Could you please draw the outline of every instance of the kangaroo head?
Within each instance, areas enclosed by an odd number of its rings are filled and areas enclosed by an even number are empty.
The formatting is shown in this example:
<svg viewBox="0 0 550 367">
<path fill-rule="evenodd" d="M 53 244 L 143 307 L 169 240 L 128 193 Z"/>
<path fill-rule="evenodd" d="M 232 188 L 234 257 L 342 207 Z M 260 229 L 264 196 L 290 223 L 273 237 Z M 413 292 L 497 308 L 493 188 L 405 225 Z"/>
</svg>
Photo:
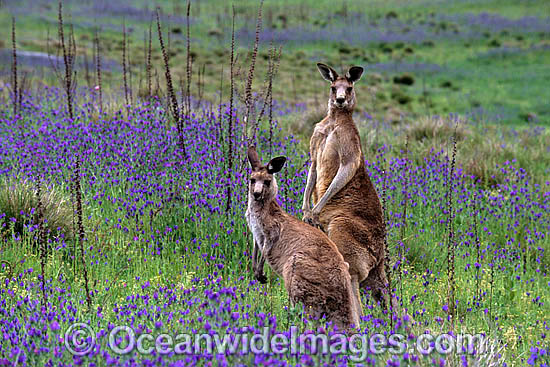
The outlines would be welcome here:
<svg viewBox="0 0 550 367">
<path fill-rule="evenodd" d="M 317 66 L 323 78 L 331 83 L 329 102 L 329 109 L 336 108 L 346 110 L 353 110 L 355 103 L 355 98 L 354 83 L 360 79 L 363 72 L 363 68 L 359 66 L 351 66 L 345 76 L 339 76 L 335 70 L 329 66 L 322 63 L 317 63 Z"/>
<path fill-rule="evenodd" d="M 273 175 L 282 169 L 286 161 L 286 157 L 281 156 L 273 158 L 267 165 L 263 166 L 254 145 L 248 148 L 248 157 L 252 170 L 249 180 L 249 199 L 262 204 L 268 203 L 276 197 L 278 188 L 276 181 Z"/>
</svg>

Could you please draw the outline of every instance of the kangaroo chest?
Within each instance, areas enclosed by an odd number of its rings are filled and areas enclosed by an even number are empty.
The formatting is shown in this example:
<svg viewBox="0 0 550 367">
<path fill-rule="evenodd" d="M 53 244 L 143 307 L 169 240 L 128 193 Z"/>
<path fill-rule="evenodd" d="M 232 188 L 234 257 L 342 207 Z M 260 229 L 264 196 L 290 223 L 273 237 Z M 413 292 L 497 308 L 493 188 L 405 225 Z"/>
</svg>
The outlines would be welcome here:
<svg viewBox="0 0 550 367">
<path fill-rule="evenodd" d="M 281 243 L 281 236 L 283 236 L 283 230 L 277 221 L 269 220 L 261 215 L 262 214 L 249 208 L 246 213 L 246 218 L 254 239 L 258 245 L 262 255 L 276 273 L 281 274 L 282 270 L 282 265 L 286 260 L 286 256 L 282 256 L 285 252 L 286 245 L 284 243 L 284 239 Z"/>
<path fill-rule="evenodd" d="M 260 219 L 257 214 L 252 212 L 249 208 L 246 213 L 247 222 L 251 231 L 255 242 L 259 245 L 261 250 L 263 249 L 265 238 L 264 230 L 262 226 L 262 223 Z"/>
<path fill-rule="evenodd" d="M 338 140 L 334 130 L 327 133 L 318 133 L 315 138 L 316 140 L 312 147 L 311 155 L 316 161 L 316 171 L 317 179 L 313 198 L 315 202 L 323 195 L 336 175 L 340 165 L 340 159 L 338 151 Z"/>
</svg>

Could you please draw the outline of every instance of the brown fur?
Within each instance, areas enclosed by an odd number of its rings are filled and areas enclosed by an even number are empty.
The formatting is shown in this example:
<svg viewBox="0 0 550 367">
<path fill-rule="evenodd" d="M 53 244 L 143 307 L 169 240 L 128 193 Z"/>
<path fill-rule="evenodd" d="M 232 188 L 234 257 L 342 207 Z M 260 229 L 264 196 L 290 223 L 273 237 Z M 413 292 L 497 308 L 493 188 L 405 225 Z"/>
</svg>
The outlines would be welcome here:
<svg viewBox="0 0 550 367">
<path fill-rule="evenodd" d="M 304 200 L 304 220 L 321 226 L 336 245 L 350 267 L 353 288 L 359 298 L 359 287 L 370 287 L 376 300 L 386 303 L 384 293 L 387 282 L 384 266 L 384 246 L 385 226 L 379 198 L 366 170 L 358 129 L 353 120 L 352 115 L 355 102 L 353 87 L 354 80 L 349 79 L 350 72 L 344 77 L 339 76 L 333 69 L 321 70 L 321 74 L 331 78 L 331 97 L 329 101 L 329 114 L 316 125 L 310 141 L 310 152 L 312 163 Z M 336 103 L 336 95 L 345 87 L 346 105 Z M 315 205 L 311 210 L 309 206 L 310 194 Z"/>
<path fill-rule="evenodd" d="M 257 247 L 274 271 L 282 277 L 292 303 L 302 302 L 312 316 L 319 317 L 325 316 L 342 330 L 350 330 L 351 325 L 358 325 L 359 319 L 347 264 L 334 243 L 321 231 L 304 223 L 283 211 L 276 201 L 277 185 L 270 168 L 273 160 L 265 167 L 261 166 L 254 148 L 249 148 L 249 157 L 253 170 L 249 187 L 248 206 L 246 217 Z M 263 260 L 253 257 L 256 278 L 263 279 Z M 275 173 L 283 167 L 274 167 Z"/>
</svg>

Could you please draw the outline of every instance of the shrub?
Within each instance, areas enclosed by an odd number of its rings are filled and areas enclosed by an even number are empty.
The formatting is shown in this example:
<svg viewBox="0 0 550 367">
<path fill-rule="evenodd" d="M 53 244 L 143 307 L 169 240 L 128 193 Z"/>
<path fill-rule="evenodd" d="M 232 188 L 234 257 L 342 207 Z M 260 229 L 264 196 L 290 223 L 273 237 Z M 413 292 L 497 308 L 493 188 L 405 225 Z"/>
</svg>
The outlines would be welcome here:
<svg viewBox="0 0 550 367">
<path fill-rule="evenodd" d="M 494 39 L 490 41 L 488 45 L 490 47 L 499 47 L 501 46 L 501 42 L 497 39 Z"/>
<path fill-rule="evenodd" d="M 383 80 L 383 78 L 381 74 L 377 73 L 371 73 L 366 76 L 367 83 L 370 85 L 375 85 L 380 84 Z"/>
<path fill-rule="evenodd" d="M 507 161 L 515 161 L 517 166 L 528 169 L 534 183 L 544 184 L 546 177 L 545 169 L 550 165 L 550 155 L 546 150 L 550 143 L 550 135 L 535 128 L 517 131 L 511 128 L 506 128 L 496 125 L 473 125 L 461 119 L 456 129 L 457 147 L 457 164 L 463 169 L 466 174 L 474 176 L 485 184 L 490 186 L 504 182 L 505 177 L 499 167 Z M 422 118 L 412 122 L 406 126 L 405 132 L 411 139 L 409 148 L 419 163 L 425 157 L 429 156 L 431 151 L 448 150 L 450 141 L 455 129 L 455 120 L 441 117 L 433 117 L 429 118 Z M 396 144 L 399 149 L 404 149 L 404 143 L 400 142 Z"/>
<path fill-rule="evenodd" d="M 38 223 L 38 211 L 37 213 L 38 201 L 36 187 L 33 182 L 26 180 L 20 180 L 4 178 L 0 182 L 0 215 L 3 219 L 2 225 L 4 233 L 12 228 L 17 234 L 22 235 L 29 224 Z M 69 198 L 60 189 L 55 187 L 50 188 L 42 186 L 41 189 L 41 200 L 45 226 L 48 235 L 52 237 L 64 236 L 66 238 L 72 238 L 73 231 L 72 212 L 72 207 Z"/>
<path fill-rule="evenodd" d="M 218 28 L 213 28 L 208 31 L 208 36 L 220 38 L 223 36 L 223 31 Z"/>
<path fill-rule="evenodd" d="M 347 45 L 340 45 L 338 49 L 339 53 L 344 54 L 348 54 L 352 51 L 351 50 Z"/>
<path fill-rule="evenodd" d="M 434 42 L 430 40 L 427 40 L 422 42 L 422 45 L 426 47 L 434 47 L 435 45 L 435 43 Z"/>
<path fill-rule="evenodd" d="M 398 14 L 394 11 L 392 10 L 393 11 L 389 11 L 386 15 L 386 19 L 396 19 L 398 18 Z"/>
<path fill-rule="evenodd" d="M 437 140 L 446 141 L 453 136 L 455 129 L 455 124 L 449 120 L 439 117 L 433 117 L 431 118 L 423 118 L 416 120 L 407 126 L 407 135 L 415 141 L 433 140 L 433 141 Z M 461 141 L 470 133 L 467 127 L 464 123 L 459 123 L 456 129 L 456 135 L 457 141 Z"/>
<path fill-rule="evenodd" d="M 404 105 L 410 103 L 412 100 L 413 99 L 409 96 L 405 94 L 401 94 L 396 97 L 397 102 L 400 104 Z"/>
<path fill-rule="evenodd" d="M 295 59 L 298 60 L 306 59 L 307 55 L 306 54 L 303 50 L 298 50 L 294 55 Z M 269 57 L 269 54 L 268 55 Z"/>
<path fill-rule="evenodd" d="M 531 112 L 527 112 L 525 113 L 521 113 L 520 112 L 519 117 L 526 122 L 538 122 L 538 117 L 535 113 Z"/>
<path fill-rule="evenodd" d="M 413 76 L 410 74 L 406 73 L 400 76 L 396 76 L 393 78 L 393 82 L 396 84 L 400 84 L 409 86 L 414 84 L 415 81 Z"/>
<path fill-rule="evenodd" d="M 313 132 L 314 126 L 324 118 L 326 117 L 327 113 L 327 108 L 326 104 L 320 104 L 315 108 L 309 109 L 295 116 L 295 118 L 290 121 L 289 127 L 290 127 L 289 131 L 296 132 L 305 137 L 304 141 L 309 142 L 309 138 Z"/>
<path fill-rule="evenodd" d="M 528 129 L 517 130 L 513 128 L 487 124 L 473 124 L 460 117 L 457 127 L 456 122 L 457 117 L 450 118 L 446 117 L 435 116 L 421 118 L 414 120 L 400 118 L 399 121 L 392 121 L 387 117 L 383 120 L 388 124 L 381 124 L 375 120 L 360 123 L 360 133 L 364 134 L 363 130 L 369 131 L 376 130 L 376 141 L 379 145 L 383 143 L 392 147 L 392 152 L 397 156 L 402 156 L 408 136 L 408 146 L 409 156 L 418 164 L 422 164 L 425 158 L 429 157 L 435 152 L 444 151 L 449 153 L 452 146 L 452 137 L 456 127 L 457 149 L 456 163 L 466 175 L 473 176 L 483 185 L 489 187 L 504 183 L 507 177 L 500 168 L 512 161 L 514 166 L 527 170 L 531 182 L 545 186 L 548 179 L 547 169 L 550 165 L 550 153 L 547 148 L 550 144 L 550 133 L 546 130 L 536 126 Z M 369 145 L 371 154 L 376 154 L 377 144 Z M 544 255 L 550 259 L 550 251 Z"/>
<path fill-rule="evenodd" d="M 391 98 L 398 102 L 398 103 L 403 105 L 408 103 L 411 102 L 412 98 L 399 89 L 397 88 L 392 89 Z"/>
</svg>

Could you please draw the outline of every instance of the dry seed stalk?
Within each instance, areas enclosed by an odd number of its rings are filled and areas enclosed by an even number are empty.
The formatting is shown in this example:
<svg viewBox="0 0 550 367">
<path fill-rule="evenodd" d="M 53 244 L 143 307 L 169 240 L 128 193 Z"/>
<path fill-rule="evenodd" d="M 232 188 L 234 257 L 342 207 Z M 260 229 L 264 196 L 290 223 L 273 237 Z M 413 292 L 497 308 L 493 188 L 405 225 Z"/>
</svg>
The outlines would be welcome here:
<svg viewBox="0 0 550 367">
<path fill-rule="evenodd" d="M 60 0 L 58 10 L 58 33 L 62 50 L 65 69 L 65 74 L 64 79 L 65 85 L 65 89 L 67 100 L 67 105 L 69 116 L 72 121 L 74 118 L 72 103 L 72 73 L 73 59 L 71 47 L 71 42 L 69 39 L 69 47 L 66 46 L 65 40 L 63 20 L 62 11 L 62 3 Z"/>
<path fill-rule="evenodd" d="M 226 212 L 228 215 L 231 205 L 231 182 L 233 166 L 233 142 L 234 138 L 233 123 L 233 115 L 234 93 L 234 84 L 235 46 L 235 9 L 233 4 L 232 9 L 233 10 L 232 17 L 232 31 L 231 42 L 230 65 L 230 102 L 229 109 L 228 140 L 228 150 L 226 154 L 228 161 L 227 173 Z"/>
<path fill-rule="evenodd" d="M 456 157 L 456 132 L 458 124 L 458 120 L 457 120 L 452 138 L 453 140 L 453 147 L 451 164 L 449 172 L 447 197 L 448 215 L 448 241 L 447 245 L 448 289 L 448 302 L 449 312 L 451 319 L 451 328 L 454 328 L 456 290 L 455 277 L 455 260 L 456 242 L 454 238 L 454 234 L 453 221 L 454 217 L 453 212 L 452 188 L 454 180 L 454 172 Z"/>
<path fill-rule="evenodd" d="M 408 185 L 409 175 L 408 154 L 409 138 L 408 134 L 406 138 L 405 151 L 405 165 L 404 169 L 407 173 L 407 177 L 404 177 L 403 184 L 403 190 L 404 202 L 402 214 L 401 236 L 401 240 L 398 249 L 399 264 L 398 268 L 399 286 L 400 293 L 399 297 L 400 299 L 400 303 L 403 304 L 403 293 L 402 264 L 405 258 L 404 252 L 405 242 L 405 231 L 407 224 L 407 217 L 408 195 Z"/>
<path fill-rule="evenodd" d="M 84 244 L 85 238 L 85 232 L 83 223 L 82 194 L 80 180 L 80 158 L 77 154 L 76 162 L 75 177 L 75 188 L 77 219 L 78 235 L 79 233 L 78 239 L 80 247 L 80 255 L 81 263 L 83 271 L 84 282 L 86 294 L 86 298 L 89 310 L 93 309 L 92 308 L 91 291 L 90 293 L 89 285 L 87 269 L 85 258 Z"/>
<path fill-rule="evenodd" d="M 17 108 L 19 103 L 18 92 L 17 66 L 16 38 L 16 24 L 15 19 L 16 18 L 12 17 L 12 71 L 12 75 L 13 101 L 13 109 L 14 119 L 17 114 Z"/>
<path fill-rule="evenodd" d="M 59 30 L 58 28 L 60 42 L 63 53 L 63 58 L 65 69 L 64 84 L 67 97 L 67 108 L 71 121 L 74 121 L 72 101 L 72 96 L 74 89 L 73 80 L 72 76 L 76 49 L 74 34 L 72 27 L 69 37 L 69 43 L 67 47 L 64 33 L 62 1 L 59 2 L 58 16 Z M 74 175 L 74 196 L 76 200 L 76 207 L 77 227 L 79 235 L 78 239 L 80 246 L 80 257 L 85 285 L 86 299 L 90 311 L 92 307 L 91 294 L 89 288 L 88 276 L 84 254 L 84 248 L 85 232 L 83 223 L 82 200 L 82 194 L 80 182 L 80 158 L 77 153 Z"/>
<path fill-rule="evenodd" d="M 158 35 L 160 45 L 164 62 L 165 70 L 165 76 L 167 85 L 168 97 L 171 103 L 171 109 L 172 115 L 176 123 L 178 133 L 179 143 L 181 149 L 185 160 L 187 158 L 187 154 L 183 137 L 183 129 L 181 116 L 178 104 L 174 90 L 170 71 L 168 54 L 163 41 L 161 25 L 160 23 L 159 8 L 157 8 L 156 15 Z"/>
<path fill-rule="evenodd" d="M 186 64 L 187 86 L 187 115 L 190 116 L 191 104 L 191 94 L 190 96 L 191 80 L 192 75 L 191 72 L 191 65 L 190 42 L 190 0 L 188 0 L 187 3 L 186 22 L 187 20 L 186 27 L 186 49 L 187 53 L 186 58 Z"/>
<path fill-rule="evenodd" d="M 258 116 L 253 125 L 253 139 L 254 144 L 257 144 L 257 132 L 258 132 L 261 120 L 264 115 L 266 108 L 269 108 L 270 128 L 269 142 L 270 148 L 270 155 L 272 150 L 271 146 L 271 142 L 273 133 L 272 118 L 272 94 L 273 78 L 276 73 L 277 63 L 276 59 L 277 55 L 276 51 L 272 43 L 269 50 L 268 70 L 265 83 L 267 84 L 265 93 L 262 99 L 264 102 L 261 110 Z"/>
<path fill-rule="evenodd" d="M 259 42 L 259 38 L 262 25 L 262 12 L 263 0 L 261 0 L 258 11 L 256 26 L 255 40 L 251 56 L 251 60 L 248 73 L 245 89 L 245 96 L 246 114 L 244 120 L 245 125 L 243 130 L 244 138 L 248 139 L 248 122 L 252 108 L 253 104 L 252 97 L 252 84 L 254 76 L 255 66 L 258 50 Z"/>
<path fill-rule="evenodd" d="M 45 278 L 46 256 L 47 258 L 46 249 L 46 242 L 44 238 L 44 230 L 43 226 L 44 216 L 41 193 L 41 188 L 40 181 L 39 177 L 36 177 L 36 187 L 38 220 L 37 239 L 40 256 L 40 260 L 42 283 L 42 299 L 43 307 L 47 307 L 47 297 L 45 287 L 46 278 Z"/>
<path fill-rule="evenodd" d="M 126 36 L 126 31 L 125 20 L 123 20 L 123 35 L 122 56 L 123 78 L 123 82 L 125 98 L 127 113 L 128 115 L 129 113 L 129 101 L 128 86 L 127 79 L 126 48 L 127 43 Z"/>
<path fill-rule="evenodd" d="M 390 326 L 390 330 L 393 330 L 393 296 L 393 292 L 391 279 L 392 279 L 391 259 L 389 247 L 387 241 L 387 168 L 386 159 L 384 156 L 384 168 L 382 172 L 383 177 L 382 198 L 382 205 L 384 225 L 384 253 L 385 269 L 388 282 L 387 287 L 387 293 L 390 301 L 389 304 Z"/>
<path fill-rule="evenodd" d="M 146 69 L 147 79 L 148 97 L 151 98 L 152 96 L 152 81 L 151 64 L 152 42 L 152 20 L 149 25 L 148 43 L 147 54 Z"/>
<path fill-rule="evenodd" d="M 104 110 L 103 109 L 102 96 L 102 87 L 101 64 L 101 51 L 99 37 L 99 32 L 97 28 L 96 27 L 94 40 L 95 48 L 95 54 L 96 60 L 95 58 L 96 68 L 97 86 L 98 90 L 99 106 L 100 111 Z"/>
<path fill-rule="evenodd" d="M 475 297 L 478 302 L 481 300 L 480 277 L 481 259 L 481 251 L 480 240 L 478 235 L 477 216 L 478 218 L 477 206 L 477 202 L 478 196 L 477 191 L 474 196 L 473 203 L 473 221 L 474 231 L 476 246 L 476 260 L 477 264 L 476 269 L 476 293 Z"/>
</svg>

